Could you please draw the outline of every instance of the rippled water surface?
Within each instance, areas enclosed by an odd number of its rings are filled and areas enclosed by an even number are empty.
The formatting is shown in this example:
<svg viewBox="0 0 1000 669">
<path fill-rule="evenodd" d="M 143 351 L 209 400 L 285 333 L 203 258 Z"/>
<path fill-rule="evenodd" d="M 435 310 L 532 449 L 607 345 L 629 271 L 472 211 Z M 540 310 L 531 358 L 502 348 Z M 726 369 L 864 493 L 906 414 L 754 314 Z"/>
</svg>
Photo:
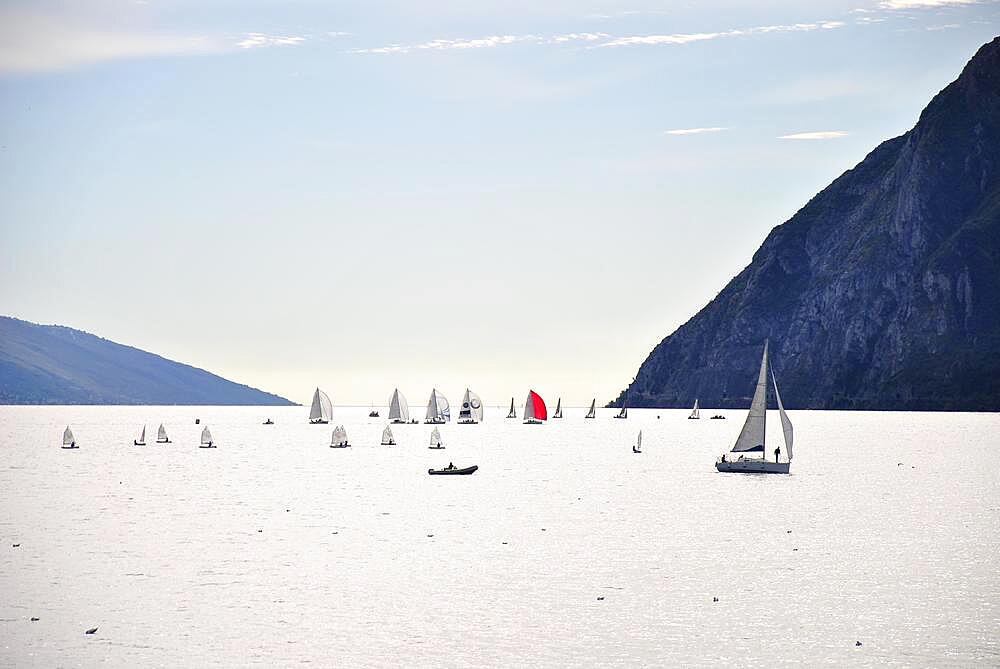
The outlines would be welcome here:
<svg viewBox="0 0 1000 669">
<path fill-rule="evenodd" d="M 306 408 L 0 407 L 0 664 L 8 666 L 582 666 L 999 666 L 1000 649 L 1000 415 L 790 412 L 797 431 L 791 476 L 718 475 L 712 462 L 734 442 L 745 412 L 726 411 L 726 421 L 686 421 L 687 411 L 635 411 L 621 422 L 608 410 L 585 422 L 582 408 L 539 427 L 503 420 L 504 410 L 490 409 L 483 425 L 442 427 L 447 451 L 427 450 L 429 426 L 394 427 L 399 446 L 377 446 L 384 421 L 367 417 L 367 409 L 335 408 L 335 422 L 345 423 L 353 449 L 328 449 L 332 427 L 306 425 Z M 162 420 L 174 443 L 130 446 L 142 422 L 151 434 Z M 429 477 L 425 470 L 451 462 L 481 467 L 473 477 Z M 198 450 L 196 417 L 211 426 L 218 449 Z M 81 449 L 67 452 L 58 447 L 64 425 L 72 425 Z M 641 427 L 645 453 L 633 455 L 629 447 Z M 769 437 L 781 437 L 772 411 Z"/>
</svg>

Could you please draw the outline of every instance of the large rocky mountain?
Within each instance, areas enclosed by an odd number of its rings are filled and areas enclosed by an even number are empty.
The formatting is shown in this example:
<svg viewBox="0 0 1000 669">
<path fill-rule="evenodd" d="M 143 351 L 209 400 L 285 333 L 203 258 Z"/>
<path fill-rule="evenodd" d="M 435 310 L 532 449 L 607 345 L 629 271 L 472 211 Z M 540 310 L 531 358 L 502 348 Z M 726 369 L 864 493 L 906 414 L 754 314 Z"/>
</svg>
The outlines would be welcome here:
<svg viewBox="0 0 1000 669">
<path fill-rule="evenodd" d="M 126 404 L 197 405 L 289 405 L 293 403 L 281 397 L 230 381 L 203 370 L 169 360 L 147 352 L 103 339 L 82 331 L 60 326 L 36 324 L 0 315 L 0 404 Z"/>
<path fill-rule="evenodd" d="M 748 406 L 764 341 L 770 338 L 772 358 L 785 404 L 797 408 L 911 409 L 916 410 L 1000 410 L 1000 41 L 999 37 L 981 48 L 954 82 L 934 97 L 910 132 L 881 144 L 853 169 L 843 174 L 786 222 L 773 229 L 748 265 L 701 311 L 652 350 L 627 392 L 631 406 L 688 406 L 698 397 L 703 406 Z"/>
</svg>

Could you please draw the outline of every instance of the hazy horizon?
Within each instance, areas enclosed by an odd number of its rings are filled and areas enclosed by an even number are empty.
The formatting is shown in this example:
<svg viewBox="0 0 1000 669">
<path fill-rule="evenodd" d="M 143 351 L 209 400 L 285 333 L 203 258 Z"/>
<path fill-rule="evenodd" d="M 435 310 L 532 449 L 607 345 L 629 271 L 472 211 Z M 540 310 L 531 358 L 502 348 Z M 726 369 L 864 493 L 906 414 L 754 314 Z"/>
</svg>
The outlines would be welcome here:
<svg viewBox="0 0 1000 669">
<path fill-rule="evenodd" d="M 582 2 L 526 3 L 344 3 L 336 7 L 312 0 L 277 9 L 264 2 L 96 2 L 87 6 L 56 0 L 0 6 L 0 313 L 38 323 L 70 326 L 305 403 L 318 384 L 340 405 L 385 404 L 395 386 L 418 408 L 435 386 L 455 404 L 470 386 L 490 405 L 522 402 L 529 387 L 574 407 L 613 399 L 655 344 L 696 313 L 746 265 L 768 232 L 881 142 L 909 130 L 926 104 L 998 30 L 1000 3 L 983 0 L 902 0 L 739 3 Z"/>
</svg>

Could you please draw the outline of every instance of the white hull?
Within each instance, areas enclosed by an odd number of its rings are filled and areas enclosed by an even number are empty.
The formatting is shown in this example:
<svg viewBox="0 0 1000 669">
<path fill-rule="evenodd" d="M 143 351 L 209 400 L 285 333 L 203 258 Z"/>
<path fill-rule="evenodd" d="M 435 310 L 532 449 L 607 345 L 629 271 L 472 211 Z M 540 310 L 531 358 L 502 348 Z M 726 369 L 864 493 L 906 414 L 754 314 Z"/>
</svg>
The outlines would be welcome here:
<svg viewBox="0 0 1000 669">
<path fill-rule="evenodd" d="M 469 424 L 478 424 L 476 420 L 470 419 L 462 419 L 458 421 L 458 424 L 466 425 Z"/>
<path fill-rule="evenodd" d="M 442 425 L 446 423 L 446 421 L 441 419 L 433 419 L 429 420 L 425 420 L 425 424 L 427 424 Z"/>
<path fill-rule="evenodd" d="M 202 444 L 204 445 L 200 445 L 199 448 L 209 449 L 210 448 L 215 448 L 217 447 L 212 444 Z"/>
<path fill-rule="evenodd" d="M 538 425 L 543 423 L 543 421 L 536 419 L 527 419 L 522 422 L 526 424 Z"/>
<path fill-rule="evenodd" d="M 750 459 L 730 461 L 716 461 L 716 468 L 719 472 L 742 473 L 764 473 L 789 474 L 790 462 L 771 462 L 762 460 Z"/>
<path fill-rule="evenodd" d="M 309 421 L 310 424 L 327 424 L 330 422 L 329 421 L 321 419 L 314 419 Z"/>
<path fill-rule="evenodd" d="M 396 419 L 395 419 L 391 421 L 391 424 L 408 424 L 407 421 Z"/>
</svg>

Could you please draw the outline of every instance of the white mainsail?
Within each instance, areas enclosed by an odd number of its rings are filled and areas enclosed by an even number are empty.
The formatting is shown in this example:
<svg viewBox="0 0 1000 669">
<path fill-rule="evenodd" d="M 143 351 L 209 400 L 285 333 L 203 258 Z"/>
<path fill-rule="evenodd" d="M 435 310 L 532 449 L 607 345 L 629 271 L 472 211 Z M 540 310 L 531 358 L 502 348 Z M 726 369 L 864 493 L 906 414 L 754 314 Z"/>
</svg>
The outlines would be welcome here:
<svg viewBox="0 0 1000 669">
<path fill-rule="evenodd" d="M 642 431 L 640 430 L 638 434 L 636 448 L 637 451 L 640 451 L 642 446 Z"/>
<path fill-rule="evenodd" d="M 698 399 L 696 399 L 694 404 L 693 409 L 689 417 L 689 418 L 694 419 L 700 419 L 700 412 Z"/>
<path fill-rule="evenodd" d="M 333 431 L 332 436 L 331 445 L 340 446 L 344 446 L 348 444 L 348 440 L 345 428 L 341 425 L 337 425 Z"/>
<path fill-rule="evenodd" d="M 328 423 L 332 416 L 332 403 L 328 395 L 317 387 L 314 393 L 310 410 L 309 421 L 317 423 Z"/>
<path fill-rule="evenodd" d="M 157 442 L 164 443 L 169 441 L 167 433 L 162 423 L 161 422 L 158 429 Z"/>
<path fill-rule="evenodd" d="M 73 433 L 69 427 L 67 426 L 64 431 L 63 440 L 63 445 L 71 445 L 75 443 L 75 438 Z"/>
<path fill-rule="evenodd" d="M 144 445 L 145 443 L 146 426 L 144 424 L 135 442 L 138 445 Z"/>
<path fill-rule="evenodd" d="M 778 406 L 780 419 L 786 448 L 787 457 L 790 463 L 792 456 L 793 432 L 792 424 L 784 409 L 774 374 L 772 368 L 771 374 L 776 400 Z"/>
<path fill-rule="evenodd" d="M 561 407 L 561 396 L 557 400 L 557 405 L 556 410 L 553 416 L 554 419 L 563 417 Z"/>
<path fill-rule="evenodd" d="M 437 423 L 441 423 L 450 421 L 450 405 L 447 399 L 433 388 L 427 407 L 425 418 L 426 422 Z"/>
<path fill-rule="evenodd" d="M 213 443 L 212 435 L 207 425 L 203 429 L 201 436 L 201 444 L 209 445 Z"/>
<path fill-rule="evenodd" d="M 731 452 L 749 452 L 760 451 L 763 455 L 764 451 L 766 425 L 767 386 L 768 368 L 768 342 L 766 341 L 760 367 L 757 384 L 748 415 L 740 434 Z"/>
<path fill-rule="evenodd" d="M 432 431 L 430 438 L 430 446 L 437 446 L 441 445 L 441 438 L 439 430 L 435 427 Z"/>
<path fill-rule="evenodd" d="M 514 402 L 514 398 L 512 397 L 510 408 L 507 418 L 517 418 L 516 411 Z"/>
<path fill-rule="evenodd" d="M 395 443 L 393 435 L 391 430 L 389 426 L 386 426 L 382 434 L 381 445 L 394 445 Z"/>
<path fill-rule="evenodd" d="M 595 418 L 596 414 L 596 398 L 594 398 L 591 405 L 589 410 L 585 417 L 589 419 Z"/>
<path fill-rule="evenodd" d="M 388 418 L 391 422 L 402 423 L 408 423 L 410 419 L 407 401 L 403 395 L 395 388 L 390 403 Z"/>
<path fill-rule="evenodd" d="M 465 392 L 459 414 L 459 422 L 464 423 L 479 423 L 483 421 L 484 415 L 483 405 L 480 397 L 475 393 L 468 389 Z"/>
</svg>

